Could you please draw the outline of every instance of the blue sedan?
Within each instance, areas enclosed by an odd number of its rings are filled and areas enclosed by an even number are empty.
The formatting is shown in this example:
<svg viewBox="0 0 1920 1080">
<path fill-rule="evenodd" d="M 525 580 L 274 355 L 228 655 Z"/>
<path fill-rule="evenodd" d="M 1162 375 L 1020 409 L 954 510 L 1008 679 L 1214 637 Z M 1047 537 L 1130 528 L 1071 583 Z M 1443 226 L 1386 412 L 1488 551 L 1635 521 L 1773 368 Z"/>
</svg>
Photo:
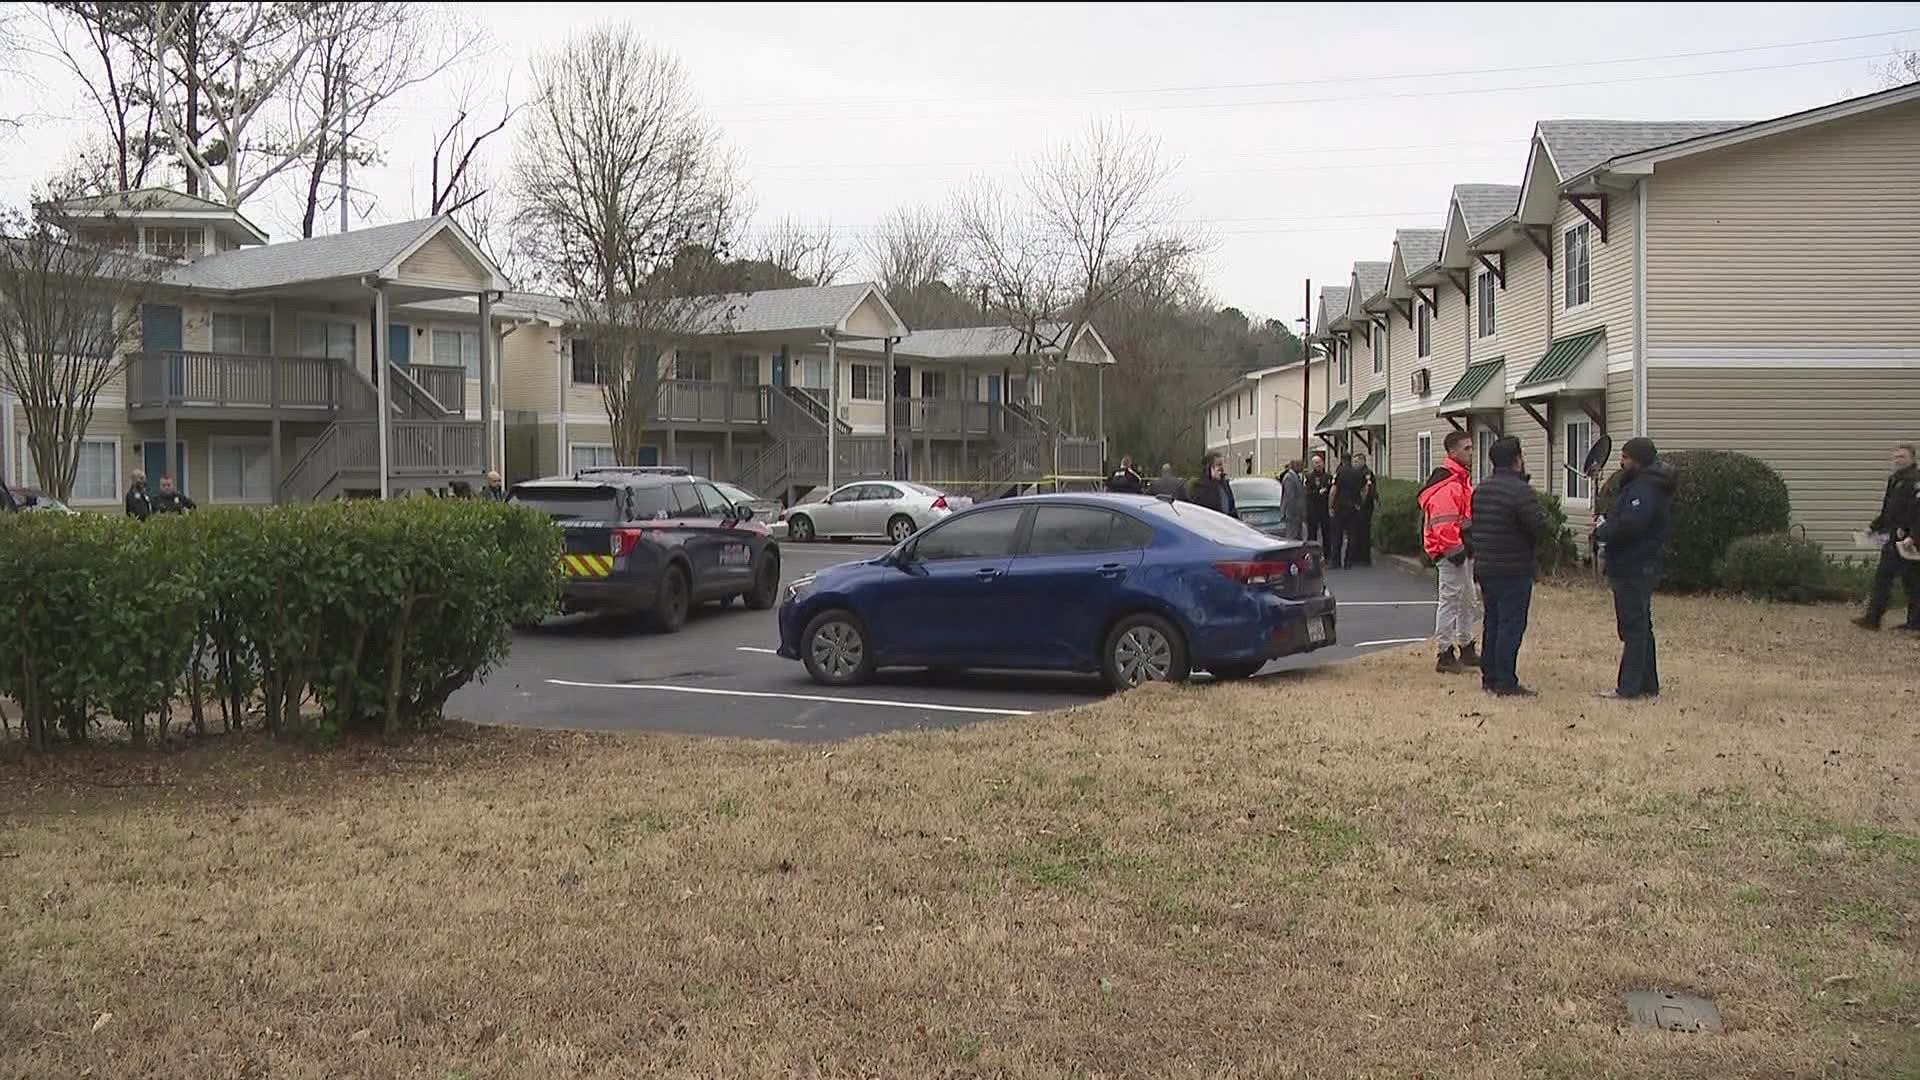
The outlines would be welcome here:
<svg viewBox="0 0 1920 1080">
<path fill-rule="evenodd" d="M 779 612 L 780 656 L 803 662 L 814 681 L 835 687 L 862 683 L 883 667 L 1022 669 L 1098 673 L 1116 690 L 1151 681 L 1181 681 L 1198 668 L 1220 679 L 1246 679 L 1275 657 L 1323 648 L 1336 642 L 1336 603 L 1325 587 L 1318 547 L 1274 538 L 1210 509 L 1139 496 L 1063 495 L 1002 500 L 952 516 L 874 560 L 838 565 L 791 583 Z"/>
</svg>

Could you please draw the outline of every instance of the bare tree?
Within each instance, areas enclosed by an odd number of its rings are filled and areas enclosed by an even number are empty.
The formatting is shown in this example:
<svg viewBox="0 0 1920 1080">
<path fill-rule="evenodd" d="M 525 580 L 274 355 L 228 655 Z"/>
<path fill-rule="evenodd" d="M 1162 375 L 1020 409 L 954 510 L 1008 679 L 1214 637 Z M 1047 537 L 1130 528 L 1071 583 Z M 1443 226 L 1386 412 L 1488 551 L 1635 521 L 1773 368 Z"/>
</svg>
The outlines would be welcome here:
<svg viewBox="0 0 1920 1080">
<path fill-rule="evenodd" d="M 481 92 L 474 77 L 466 80 L 455 98 L 453 118 L 436 133 L 429 184 L 430 209 L 433 214 L 451 213 L 499 265 L 507 267 L 517 248 L 496 243 L 495 226 L 497 203 L 492 183 L 492 172 L 485 152 L 488 141 L 503 132 L 525 105 L 514 103 L 510 85 L 502 92 L 497 108 L 477 103 Z"/>
<path fill-rule="evenodd" d="M 602 26 L 574 36 L 535 60 L 533 102 L 518 137 L 513 169 L 519 206 L 513 226 L 541 281 L 573 298 L 581 324 L 589 328 L 617 458 L 634 463 L 661 389 L 660 356 L 693 334 L 722 332 L 729 318 L 701 288 L 724 259 L 738 220 L 739 191 L 729 162 L 678 61 L 625 26 Z"/>
<path fill-rule="evenodd" d="M 1889 89 L 1920 81 L 1920 51 L 1900 51 L 1888 58 L 1877 71 L 1883 89 Z"/>
<path fill-rule="evenodd" d="M 94 415 L 96 397 L 120 375 L 126 351 L 138 340 L 141 302 L 156 281 L 161 264 L 69 234 L 48 221 L 14 211 L 0 216 L 0 378 L 18 398 L 27 423 L 27 445 L 40 483 L 49 494 L 63 501 L 70 498 L 76 478 L 82 442 Z"/>
<path fill-rule="evenodd" d="M 896 207 L 885 215 L 863 244 L 864 254 L 876 282 L 887 295 L 910 293 L 936 282 L 951 283 L 960 261 L 959 243 L 946 215 L 937 207 L 921 205 Z"/>
<path fill-rule="evenodd" d="M 143 186 L 164 155 L 143 73 L 145 58 L 138 44 L 147 16 L 145 4 L 112 0 L 69 0 L 38 8 L 50 56 L 77 79 L 100 121 L 98 136 L 80 149 L 81 172 L 97 178 L 91 185 L 103 191 L 129 191 Z"/>
<path fill-rule="evenodd" d="M 821 286 L 832 284 L 850 270 L 855 254 L 842 241 L 830 222 L 807 224 L 791 216 L 782 219 L 763 236 L 751 255 L 810 285 Z"/>
</svg>

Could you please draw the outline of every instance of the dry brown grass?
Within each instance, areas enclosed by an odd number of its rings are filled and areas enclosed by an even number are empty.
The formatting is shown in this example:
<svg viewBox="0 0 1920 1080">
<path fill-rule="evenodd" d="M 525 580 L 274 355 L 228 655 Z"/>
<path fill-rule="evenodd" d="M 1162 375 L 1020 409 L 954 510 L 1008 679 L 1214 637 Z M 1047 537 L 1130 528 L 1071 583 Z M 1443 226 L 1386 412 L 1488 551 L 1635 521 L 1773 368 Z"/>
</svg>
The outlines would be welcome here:
<svg viewBox="0 0 1920 1080">
<path fill-rule="evenodd" d="M 1151 689 L 1094 707 L 946 733 L 870 739 L 831 747 L 481 731 L 386 750 L 310 753 L 250 742 L 164 758 L 130 788 L 120 758 L 0 765 L 0 1074 L 15 1076 L 847 1076 L 1920 1077 L 1920 797 L 1920 652 L 1913 641 L 1853 633 L 1837 610 L 1751 607 L 1720 600 L 1660 600 L 1667 700 L 1619 707 L 1591 700 L 1615 661 L 1602 594 L 1561 589 L 1542 595 L 1522 669 L 1546 694 L 1537 704 L 1490 701 L 1414 649 L 1320 672 L 1225 688 Z M 1729 1026 L 1720 1037 L 1627 1031 L 1619 994 L 1642 987 L 1689 989 L 1716 998 Z"/>
</svg>

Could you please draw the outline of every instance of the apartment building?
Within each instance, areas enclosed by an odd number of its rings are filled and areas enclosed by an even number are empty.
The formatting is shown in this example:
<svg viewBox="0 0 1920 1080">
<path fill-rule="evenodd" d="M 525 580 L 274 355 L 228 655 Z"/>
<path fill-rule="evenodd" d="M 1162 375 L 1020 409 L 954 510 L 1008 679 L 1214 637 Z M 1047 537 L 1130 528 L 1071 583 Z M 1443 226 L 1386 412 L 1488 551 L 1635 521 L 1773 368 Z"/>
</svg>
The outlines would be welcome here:
<svg viewBox="0 0 1920 1080">
<path fill-rule="evenodd" d="M 1380 458 L 1385 447 L 1389 413 L 1386 404 L 1390 327 L 1385 316 L 1385 286 L 1388 266 L 1386 262 L 1356 262 L 1350 271 L 1345 335 L 1349 360 L 1349 406 L 1342 421 L 1348 436 L 1347 452 L 1364 452 L 1371 461 Z"/>
<path fill-rule="evenodd" d="M 1304 460 L 1318 443 L 1309 435 L 1303 444 L 1302 433 L 1327 412 L 1327 358 L 1315 355 L 1308 363 L 1298 361 L 1249 372 L 1232 381 L 1203 402 L 1207 451 L 1221 453 L 1235 473 L 1277 474 L 1289 461 Z"/>
<path fill-rule="evenodd" d="M 1317 346 L 1325 356 L 1324 382 L 1326 389 L 1326 410 L 1314 424 L 1312 433 L 1333 453 L 1344 452 L 1348 442 L 1345 420 L 1350 404 L 1351 356 L 1347 332 L 1350 285 L 1324 287 L 1320 294 L 1308 342 L 1309 347 Z"/>
<path fill-rule="evenodd" d="M 1463 184 L 1452 188 L 1440 230 L 1403 229 L 1394 234 L 1382 294 L 1356 299 L 1357 284 L 1322 291 L 1312 340 L 1335 361 L 1328 377 L 1331 408 L 1315 432 L 1330 446 L 1345 446 L 1364 401 L 1374 333 L 1359 318 L 1382 319 L 1412 340 L 1386 335 L 1387 451 L 1375 465 L 1384 474 L 1423 477 L 1449 430 L 1473 431 L 1485 474 L 1485 447 L 1500 433 L 1521 437 L 1534 484 L 1562 496 L 1576 530 L 1590 523 L 1592 483 L 1576 469 L 1597 437 L 1649 434 L 1666 450 L 1724 447 L 1771 463 L 1789 484 L 1796 523 L 1835 553 L 1851 551 L 1851 535 L 1877 507 L 1887 446 L 1920 438 L 1920 306 L 1904 280 L 1903 268 L 1920 235 L 1920 83 L 1760 122 L 1548 120 L 1535 125 L 1519 185 Z M 1360 360 L 1350 385 L 1342 372 L 1349 357 Z"/>
</svg>

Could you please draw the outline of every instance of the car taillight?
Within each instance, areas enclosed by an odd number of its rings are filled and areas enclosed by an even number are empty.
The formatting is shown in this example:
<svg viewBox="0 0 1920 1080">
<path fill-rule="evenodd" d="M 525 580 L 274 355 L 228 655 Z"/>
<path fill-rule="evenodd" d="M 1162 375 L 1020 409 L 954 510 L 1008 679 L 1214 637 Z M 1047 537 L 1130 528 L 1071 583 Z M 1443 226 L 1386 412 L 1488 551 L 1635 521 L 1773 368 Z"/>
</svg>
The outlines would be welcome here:
<svg viewBox="0 0 1920 1080">
<path fill-rule="evenodd" d="M 1214 567 L 1219 573 L 1244 585 L 1253 586 L 1265 586 L 1284 583 L 1312 573 L 1312 557 L 1309 553 L 1279 559 L 1215 562 Z"/>
<path fill-rule="evenodd" d="M 613 556 L 617 558 L 628 555 L 636 545 L 642 533 L 639 529 L 617 529 L 612 531 L 610 549 Z"/>
<path fill-rule="evenodd" d="M 931 508 L 937 510 L 945 510 L 949 509 L 947 501 L 944 496 L 937 496 L 931 504 Z"/>
</svg>

